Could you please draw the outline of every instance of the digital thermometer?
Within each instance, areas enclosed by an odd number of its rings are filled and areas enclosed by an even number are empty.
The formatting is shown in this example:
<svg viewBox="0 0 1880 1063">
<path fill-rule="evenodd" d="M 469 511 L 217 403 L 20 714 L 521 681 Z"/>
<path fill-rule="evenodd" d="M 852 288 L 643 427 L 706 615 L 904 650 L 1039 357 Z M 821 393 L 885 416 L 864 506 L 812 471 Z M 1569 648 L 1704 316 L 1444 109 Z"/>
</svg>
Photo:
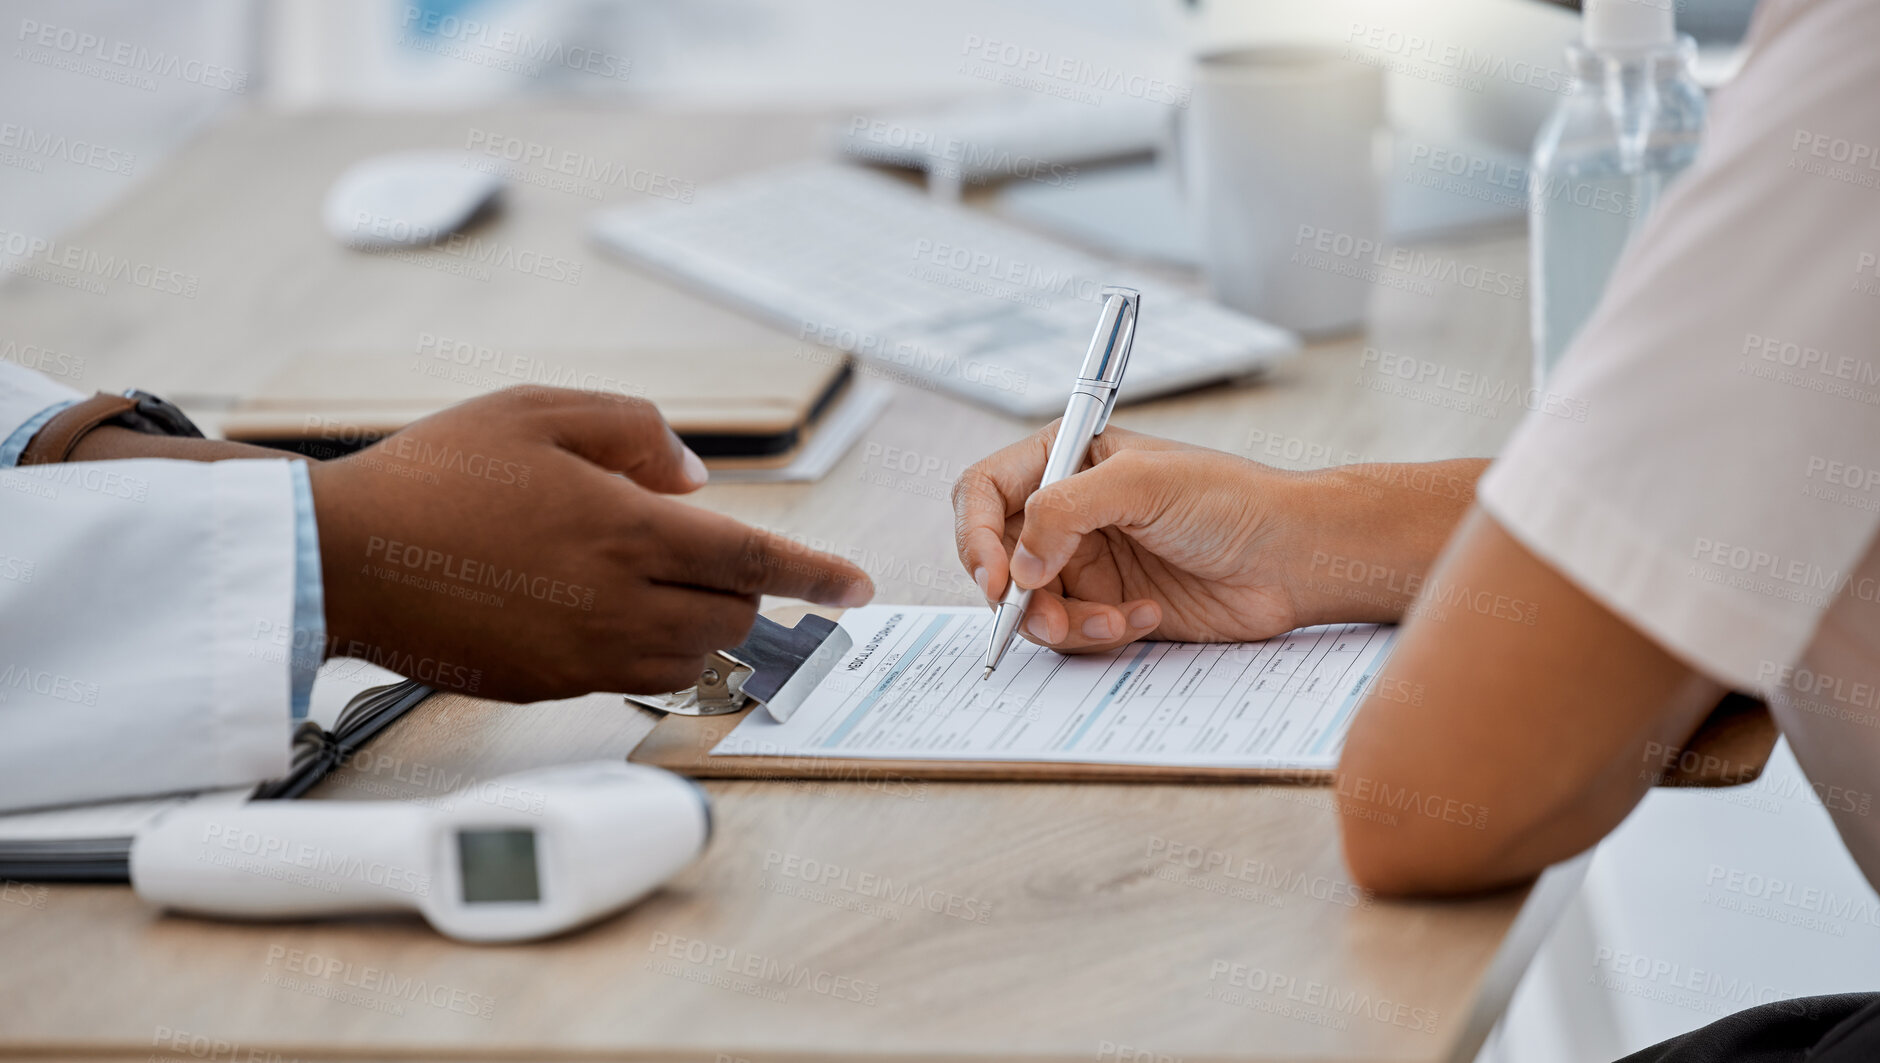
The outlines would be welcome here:
<svg viewBox="0 0 1880 1063">
<path fill-rule="evenodd" d="M 693 781 L 661 769 L 619 761 L 601 761 L 537 769 L 473 784 L 426 805 L 407 801 L 194 801 L 167 812 L 134 836 L 129 871 L 135 893 L 150 903 L 190 913 L 255 919 L 286 918 L 416 909 L 445 936 L 477 942 L 521 941 L 551 935 L 591 921 L 640 899 L 700 854 L 712 833 L 708 798 Z"/>
</svg>

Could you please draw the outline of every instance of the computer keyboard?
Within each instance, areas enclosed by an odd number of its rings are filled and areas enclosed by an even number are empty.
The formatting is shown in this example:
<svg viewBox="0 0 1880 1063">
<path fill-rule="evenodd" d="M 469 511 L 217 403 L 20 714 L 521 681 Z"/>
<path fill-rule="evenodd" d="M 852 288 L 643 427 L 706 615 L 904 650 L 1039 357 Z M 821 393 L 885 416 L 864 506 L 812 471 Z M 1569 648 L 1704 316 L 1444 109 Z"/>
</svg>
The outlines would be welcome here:
<svg viewBox="0 0 1880 1063">
<path fill-rule="evenodd" d="M 889 177 L 853 166 L 808 164 L 761 172 L 699 189 L 691 203 L 672 202 L 611 209 L 595 215 L 592 234 L 605 247 L 773 322 L 807 342 L 850 352 L 893 375 L 1029 418 L 1059 414 L 1089 343 L 1098 314 L 1097 291 L 1109 284 L 1127 285 L 1143 292 L 1141 317 L 1120 402 L 1131 402 L 1263 369 L 1298 350 L 1298 339 L 1282 330 L 970 209 L 939 203 Z"/>
</svg>

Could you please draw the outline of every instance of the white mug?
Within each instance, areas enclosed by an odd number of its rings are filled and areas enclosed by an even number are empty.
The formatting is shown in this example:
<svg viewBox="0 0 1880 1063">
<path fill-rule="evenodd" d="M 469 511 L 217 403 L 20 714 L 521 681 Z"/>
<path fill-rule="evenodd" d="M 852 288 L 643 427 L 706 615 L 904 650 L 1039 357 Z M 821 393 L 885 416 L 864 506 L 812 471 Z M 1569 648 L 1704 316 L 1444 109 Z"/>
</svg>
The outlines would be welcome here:
<svg viewBox="0 0 1880 1063">
<path fill-rule="evenodd" d="M 1335 334 L 1362 326 L 1382 229 L 1382 132 L 1386 125 L 1384 72 L 1377 66 L 1350 61 L 1333 48 L 1310 45 L 1263 45 L 1203 54 L 1194 63 L 1195 94 L 1183 134 L 1183 166 L 1191 202 L 1197 207 L 1205 273 L 1215 298 L 1226 305 L 1308 336 Z"/>
</svg>

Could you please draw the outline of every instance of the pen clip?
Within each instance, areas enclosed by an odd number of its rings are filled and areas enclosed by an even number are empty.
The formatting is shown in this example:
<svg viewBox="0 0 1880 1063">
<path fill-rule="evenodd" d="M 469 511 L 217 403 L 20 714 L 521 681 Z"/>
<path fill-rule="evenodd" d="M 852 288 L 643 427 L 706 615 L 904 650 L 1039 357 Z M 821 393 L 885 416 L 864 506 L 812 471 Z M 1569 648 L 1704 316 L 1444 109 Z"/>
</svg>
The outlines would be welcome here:
<svg viewBox="0 0 1880 1063">
<path fill-rule="evenodd" d="M 1093 437 L 1101 435 L 1106 428 L 1112 412 L 1116 405 L 1118 393 L 1120 389 L 1112 388 L 1105 399 L 1103 409 L 1096 422 L 1092 432 Z"/>
</svg>

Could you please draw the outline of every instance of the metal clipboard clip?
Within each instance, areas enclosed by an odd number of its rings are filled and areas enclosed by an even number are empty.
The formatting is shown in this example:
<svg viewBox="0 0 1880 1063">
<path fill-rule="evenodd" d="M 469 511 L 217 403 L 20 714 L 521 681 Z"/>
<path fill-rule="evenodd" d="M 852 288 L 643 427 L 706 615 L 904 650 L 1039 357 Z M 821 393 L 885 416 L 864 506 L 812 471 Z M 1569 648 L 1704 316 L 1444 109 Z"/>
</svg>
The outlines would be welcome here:
<svg viewBox="0 0 1880 1063">
<path fill-rule="evenodd" d="M 670 714 L 694 716 L 716 716 L 742 711 L 752 700 L 762 704 L 778 722 L 785 722 L 854 645 L 851 636 L 831 619 L 808 613 L 791 629 L 759 615 L 749 636 L 737 647 L 712 653 L 695 686 L 667 694 L 623 696 L 630 703 Z"/>
</svg>

